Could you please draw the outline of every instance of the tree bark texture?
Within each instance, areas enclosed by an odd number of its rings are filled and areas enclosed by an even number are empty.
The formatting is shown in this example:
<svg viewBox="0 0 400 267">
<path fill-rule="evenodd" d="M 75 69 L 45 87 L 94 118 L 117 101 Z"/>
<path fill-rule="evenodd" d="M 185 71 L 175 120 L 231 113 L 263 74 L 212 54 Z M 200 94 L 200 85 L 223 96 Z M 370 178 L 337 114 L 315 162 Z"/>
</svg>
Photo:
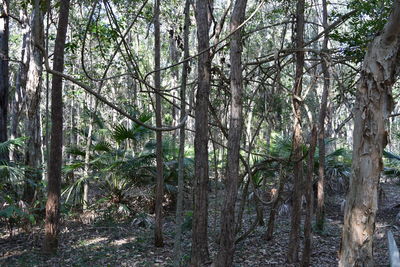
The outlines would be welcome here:
<svg viewBox="0 0 400 267">
<path fill-rule="evenodd" d="M 324 192 L 325 170 L 325 155 L 326 151 L 325 146 L 325 120 L 327 112 L 327 106 L 329 94 L 330 82 L 330 75 L 328 63 L 329 57 L 327 53 L 325 54 L 327 50 L 329 36 L 327 32 L 324 36 L 322 51 L 324 51 L 321 58 L 321 65 L 324 79 L 323 86 L 323 90 L 320 109 L 319 116 L 319 129 L 318 133 L 319 161 L 318 173 L 319 177 L 317 187 L 317 198 L 316 221 L 316 226 L 319 231 L 323 231 L 324 225 Z M 323 27 L 325 31 L 328 26 L 327 0 L 322 0 L 323 6 Z"/>
<path fill-rule="evenodd" d="M 0 8 L 0 143 L 8 140 L 7 129 L 8 104 L 9 88 L 9 71 L 8 62 L 9 40 L 9 19 L 8 15 L 9 9 L 9 4 L 8 0 L 2 0 Z M 2 153 L 0 156 L 0 161 L 4 160 L 7 161 L 8 159 L 8 153 Z"/>
<path fill-rule="evenodd" d="M 182 244 L 181 240 L 182 236 L 183 212 L 183 205 L 184 183 L 184 170 L 185 134 L 185 123 L 179 130 L 179 144 L 178 167 L 178 190 L 177 195 L 176 218 L 176 233 L 174 246 L 175 256 L 175 266 L 181 266 L 182 248 Z M 182 121 L 186 115 L 186 93 L 188 70 L 189 65 L 188 61 L 185 61 L 182 66 L 181 88 L 180 95 L 181 102 L 180 105 L 180 120 Z M 184 25 L 183 39 L 184 45 L 184 58 L 188 58 L 189 54 L 190 12 L 190 0 L 186 0 L 184 14 L 185 14 Z"/>
<path fill-rule="evenodd" d="M 52 123 L 51 132 L 51 137 L 48 182 L 48 197 L 46 205 L 45 235 L 44 244 L 44 253 L 54 254 L 57 253 L 58 245 L 59 220 L 60 214 L 61 173 L 62 157 L 63 118 L 62 84 L 62 77 L 53 74 L 52 84 L 51 107 L 51 119 Z M 60 11 L 54 50 L 54 56 L 53 69 L 58 72 L 63 72 L 64 68 L 64 52 L 68 23 L 70 0 L 61 0 Z"/>
<path fill-rule="evenodd" d="M 210 90 L 211 62 L 209 47 L 209 33 L 208 12 L 209 8 L 208 1 L 204 0 L 196 0 L 196 16 L 197 28 L 198 52 L 208 50 L 198 56 L 198 85 L 196 97 L 195 114 L 195 138 L 194 142 L 195 160 L 194 202 L 194 210 L 192 230 L 191 266 L 196 267 L 203 266 L 209 259 L 207 225 L 208 219 L 208 184 L 209 176 L 208 153 L 208 105 Z"/>
<path fill-rule="evenodd" d="M 306 206 L 306 212 L 304 226 L 304 245 L 302 257 L 302 261 L 301 266 L 306 267 L 310 266 L 310 261 L 312 246 L 312 226 L 313 204 L 313 186 L 314 164 L 314 156 L 316 147 L 317 139 L 317 127 L 318 126 L 314 125 L 311 132 L 311 137 L 310 146 L 308 152 L 307 173 L 307 177 L 305 185 L 305 196 L 307 205 Z"/>
<path fill-rule="evenodd" d="M 94 119 L 94 112 L 96 112 L 97 106 L 97 99 L 95 100 L 93 98 L 90 94 L 87 94 L 87 106 L 90 111 L 91 111 L 90 120 L 88 127 L 88 134 L 86 138 L 85 156 L 84 161 L 84 166 L 83 175 L 84 179 L 83 186 L 82 207 L 83 211 L 86 211 L 89 205 L 89 188 L 90 156 L 90 150 L 92 142 L 93 129 Z M 92 101 L 95 101 L 93 110 L 92 109 Z"/>
<path fill-rule="evenodd" d="M 232 265 L 235 248 L 235 206 L 237 198 L 237 194 L 239 179 L 239 161 L 240 143 L 242 128 L 243 83 L 242 72 L 242 43 L 241 30 L 236 29 L 243 23 L 246 9 L 247 0 L 236 0 L 231 19 L 230 26 L 231 32 L 237 31 L 231 36 L 230 47 L 230 58 L 231 68 L 230 66 L 231 103 L 230 122 L 228 136 L 227 173 L 224 205 L 221 214 L 221 230 L 220 247 L 214 263 L 216 267 L 228 267 Z"/>
<path fill-rule="evenodd" d="M 24 194 L 24 200 L 30 203 L 34 200 L 35 190 L 35 186 L 34 185 L 40 182 L 42 177 L 41 172 L 42 158 L 41 143 L 40 104 L 42 87 L 43 57 L 43 52 L 34 44 L 39 44 L 44 47 L 44 11 L 43 5 L 48 4 L 44 1 L 36 0 L 33 3 L 33 9 L 31 19 L 30 43 L 26 45 L 29 50 L 29 56 L 26 85 L 26 97 L 27 101 L 26 106 L 26 129 L 29 140 L 27 143 L 25 154 L 25 164 L 28 168 L 26 172 L 26 180 Z"/>
<path fill-rule="evenodd" d="M 280 174 L 279 188 L 276 194 L 277 194 L 273 202 L 270 212 L 269 221 L 268 220 L 267 230 L 263 236 L 263 238 L 267 241 L 269 241 L 273 239 L 273 237 L 275 222 L 278 211 L 279 205 L 281 204 L 282 198 L 282 193 L 287 180 L 287 175 L 285 170 L 281 167 Z"/>
<path fill-rule="evenodd" d="M 302 82 L 304 63 L 304 51 L 299 50 L 296 54 L 296 68 L 295 79 L 292 102 L 294 117 L 293 144 L 292 146 L 293 154 L 292 160 L 295 161 L 294 168 L 294 178 L 293 199 L 291 217 L 291 224 L 290 239 L 288 249 L 287 259 L 289 263 L 293 263 L 298 262 L 298 257 L 300 233 L 301 213 L 301 202 L 303 177 L 302 146 L 303 140 L 302 136 L 301 113 L 301 101 L 300 101 L 302 90 Z M 297 3 L 296 26 L 296 47 L 300 49 L 304 46 L 304 8 L 305 0 L 298 0 Z"/>
<path fill-rule="evenodd" d="M 366 53 L 360 75 L 354 111 L 353 150 L 352 173 L 349 190 L 346 201 L 341 245 L 339 266 L 345 267 L 356 266 L 374 266 L 373 255 L 373 238 L 375 227 L 375 220 L 377 209 L 377 187 L 383 166 L 382 157 L 383 150 L 387 144 L 388 134 L 385 127 L 388 117 L 393 109 L 392 87 L 400 71 L 398 61 L 400 54 L 400 1 L 395 0 L 392 12 L 381 34 L 374 38 Z"/>
<path fill-rule="evenodd" d="M 155 207 L 155 247 L 163 247 L 162 221 L 162 217 L 163 207 L 162 207 L 164 191 L 163 162 L 163 157 L 162 132 L 157 130 L 156 135 L 156 162 L 157 174 L 156 178 L 157 182 L 156 186 Z M 161 95 L 160 97 L 161 89 L 161 72 L 159 71 L 160 67 L 160 23 L 159 19 L 160 11 L 160 0 L 155 0 L 154 23 L 154 35 L 155 39 L 154 56 L 155 69 L 156 71 L 154 74 L 154 84 L 157 91 L 155 96 L 156 100 L 156 127 L 162 127 L 162 116 Z"/>
</svg>

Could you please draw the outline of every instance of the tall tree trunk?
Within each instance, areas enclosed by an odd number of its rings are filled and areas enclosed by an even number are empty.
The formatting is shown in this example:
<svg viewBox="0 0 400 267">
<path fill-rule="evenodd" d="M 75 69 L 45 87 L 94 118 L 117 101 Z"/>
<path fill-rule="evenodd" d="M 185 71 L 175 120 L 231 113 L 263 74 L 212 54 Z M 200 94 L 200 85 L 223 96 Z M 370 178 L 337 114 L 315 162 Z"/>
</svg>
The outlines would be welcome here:
<svg viewBox="0 0 400 267">
<path fill-rule="evenodd" d="M 300 50 L 296 52 L 296 68 L 295 79 L 292 102 L 293 107 L 294 119 L 293 146 L 292 148 L 293 152 L 293 161 L 295 161 L 294 170 L 294 177 L 293 198 L 291 218 L 291 228 L 287 259 L 289 263 L 298 262 L 299 241 L 301 217 L 301 202 L 303 177 L 302 146 L 303 140 L 302 136 L 301 113 L 301 102 L 302 82 L 304 63 L 304 51 L 301 51 L 304 44 L 304 8 L 305 0 L 298 0 L 297 3 L 296 26 L 296 47 Z"/>
<path fill-rule="evenodd" d="M 88 101 L 87 102 L 89 111 L 91 115 L 90 114 L 90 119 L 88 127 L 88 134 L 86 138 L 85 156 L 84 160 L 84 164 L 83 177 L 84 177 L 83 188 L 82 207 L 83 211 L 86 211 L 88 207 L 89 201 L 89 180 L 90 158 L 90 150 L 92 142 L 93 128 L 95 113 L 97 108 L 97 100 L 98 99 L 94 100 L 92 96 L 93 95 L 87 94 Z M 95 101 L 94 107 L 94 110 L 92 110 L 92 101 Z"/>
<path fill-rule="evenodd" d="M 231 108 L 228 141 L 227 170 L 225 196 L 224 205 L 221 214 L 221 225 L 220 246 L 219 251 L 214 262 L 216 267 L 227 267 L 232 266 L 235 248 L 235 206 L 237 198 L 237 194 L 239 179 L 239 161 L 240 143 L 242 128 L 243 79 L 242 74 L 242 41 L 241 30 L 236 29 L 243 23 L 245 14 L 247 0 L 236 0 L 231 19 L 230 25 L 230 29 L 233 34 L 230 43 L 230 59 L 231 65 L 230 69 L 231 99 Z M 249 174 L 249 179 L 252 179 L 250 173 Z M 249 145 L 251 143 L 249 135 Z"/>
<path fill-rule="evenodd" d="M 162 132 L 157 130 L 156 135 L 156 154 L 157 176 L 157 181 L 155 201 L 155 247 L 163 247 L 162 222 L 162 207 L 164 191 L 163 189 L 164 185 L 163 170 L 163 165 Z M 161 127 L 162 121 L 161 92 L 161 72 L 159 71 L 160 67 L 160 23 L 159 19 L 160 11 L 160 0 L 155 0 L 154 30 L 155 43 L 154 52 L 154 56 L 155 68 L 156 72 L 154 74 L 154 85 L 157 91 L 155 96 L 156 100 L 156 126 Z"/>
<path fill-rule="evenodd" d="M 366 53 L 360 75 L 354 111 L 353 149 L 352 172 L 349 191 L 347 196 L 341 245 L 339 266 L 374 266 L 373 257 L 373 238 L 375 226 L 375 219 L 377 208 L 377 188 L 381 172 L 383 168 L 382 156 L 383 150 L 387 143 L 388 135 L 384 125 L 393 109 L 392 87 L 400 72 L 398 61 L 400 54 L 400 1 L 395 0 L 392 12 L 381 34 L 374 38 Z"/>
<path fill-rule="evenodd" d="M 61 180 L 62 151 L 63 123 L 62 79 L 61 76 L 53 75 L 52 83 L 51 108 L 51 119 L 52 123 L 51 132 L 51 142 L 49 163 L 48 186 L 48 197 L 46 205 L 45 235 L 44 244 L 44 253 L 54 254 L 57 253 L 58 245 L 59 220 L 60 206 Z M 58 24 L 54 50 L 54 57 L 53 70 L 60 72 L 63 72 L 64 68 L 64 52 L 68 23 L 70 0 L 61 0 Z"/>
<path fill-rule="evenodd" d="M 8 15 L 9 9 L 9 5 L 8 0 L 2 0 L 0 8 L 0 143 L 4 142 L 8 140 L 7 129 L 8 104 L 9 86 L 9 72 L 8 61 L 9 39 L 9 19 Z M 0 153 L 0 161 L 8 161 L 8 153 Z"/>
<path fill-rule="evenodd" d="M 35 194 L 35 187 L 34 185 L 40 182 L 42 177 L 40 168 L 42 164 L 41 141 L 40 109 L 41 91 L 42 91 L 43 53 L 35 44 L 39 44 L 44 48 L 44 26 L 43 22 L 44 18 L 44 14 L 43 10 L 48 10 L 42 6 L 47 5 L 46 1 L 38 0 L 34 0 L 31 20 L 30 43 L 28 44 L 30 52 L 29 57 L 26 87 L 27 104 L 26 105 L 26 132 L 30 139 L 26 146 L 25 157 L 25 164 L 28 168 L 25 179 L 26 179 L 23 199 L 29 203 L 33 202 Z"/>
<path fill-rule="evenodd" d="M 304 246 L 302 258 L 302 266 L 306 267 L 310 266 L 310 262 L 312 239 L 312 226 L 313 204 L 313 186 L 314 164 L 314 156 L 316 147 L 317 137 L 317 128 L 314 124 L 311 133 L 311 138 L 310 145 L 308 153 L 307 172 L 307 176 L 305 190 L 305 196 L 307 205 L 306 208 L 306 213 L 304 225 Z"/>
<path fill-rule="evenodd" d="M 206 51 L 199 55 L 198 60 L 198 85 L 196 97 L 195 116 L 195 138 L 194 142 L 195 160 L 194 202 L 194 212 L 192 228 L 191 266 L 198 267 L 209 261 L 207 225 L 208 219 L 208 186 L 209 176 L 208 153 L 208 105 L 210 89 L 211 67 L 211 61 L 209 49 L 209 30 L 208 15 L 209 5 L 207 0 L 196 0 L 196 18 L 197 26 L 198 52 Z"/>
<path fill-rule="evenodd" d="M 179 53 L 175 39 L 175 35 L 179 35 L 174 29 L 170 29 L 169 44 L 169 48 L 171 64 L 176 64 L 179 60 Z M 176 100 L 178 97 L 178 89 L 172 89 L 171 93 L 173 97 L 172 100 L 172 108 L 171 112 L 173 125 L 179 123 L 178 114 L 178 109 L 176 104 Z M 179 79 L 179 70 L 178 66 L 171 68 L 172 83 L 172 87 L 177 87 Z M 172 136 L 172 155 L 175 160 L 177 157 L 176 152 L 176 148 L 177 138 L 179 130 L 175 130 L 171 132 Z"/>
<path fill-rule="evenodd" d="M 329 93 L 330 81 L 330 74 L 329 72 L 327 48 L 329 38 L 329 34 L 325 32 L 322 49 L 324 52 L 321 58 L 321 62 L 322 70 L 324 78 L 323 89 L 320 111 L 319 116 L 319 130 L 318 134 L 319 160 L 318 174 L 319 176 L 317 190 L 317 198 L 316 221 L 316 226 L 319 231 L 323 231 L 324 227 L 324 192 L 325 170 L 325 155 L 326 151 L 325 146 L 325 119 L 327 112 L 327 106 Z M 326 30 L 328 26 L 327 0 L 322 0 L 323 14 L 323 28 Z"/>
<path fill-rule="evenodd" d="M 29 65 L 30 52 L 29 47 L 30 35 L 29 18 L 28 20 L 27 10 L 23 10 L 20 15 L 20 21 L 22 22 L 21 29 L 22 38 L 21 51 L 21 59 L 16 76 L 15 85 L 15 92 L 10 105 L 10 115 L 11 121 L 10 138 L 13 139 L 21 136 L 19 125 L 20 120 L 23 107 L 24 107 L 23 102 L 25 98 L 25 94 L 27 75 L 27 69 Z M 20 152 L 16 151 L 10 151 L 10 160 L 15 161 L 19 161 L 21 157 Z"/>
<path fill-rule="evenodd" d="M 179 144 L 178 167 L 178 190 L 177 195 L 176 218 L 176 233 L 174 246 L 175 256 L 175 266 L 182 266 L 180 265 L 182 250 L 181 246 L 183 215 L 183 207 L 184 173 L 184 169 L 185 135 L 185 123 L 179 130 Z M 187 81 L 189 62 L 185 61 L 182 67 L 181 87 L 180 96 L 181 101 L 180 108 L 180 121 L 182 121 L 186 115 L 186 93 Z M 184 40 L 184 57 L 185 59 L 189 57 L 189 53 L 190 13 L 190 0 L 186 0 L 185 5 L 184 13 L 185 15 L 183 36 Z"/>
</svg>

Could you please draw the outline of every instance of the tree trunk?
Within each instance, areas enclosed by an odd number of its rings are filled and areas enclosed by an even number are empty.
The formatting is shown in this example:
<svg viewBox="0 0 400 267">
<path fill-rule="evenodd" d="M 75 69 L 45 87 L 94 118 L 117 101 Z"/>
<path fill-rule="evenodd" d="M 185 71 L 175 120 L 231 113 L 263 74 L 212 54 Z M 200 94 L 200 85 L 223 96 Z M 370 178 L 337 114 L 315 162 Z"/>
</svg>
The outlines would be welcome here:
<svg viewBox="0 0 400 267">
<path fill-rule="evenodd" d="M 211 67 L 211 61 L 209 49 L 209 33 L 208 12 L 209 8 L 208 1 L 202 0 L 196 0 L 196 7 L 197 36 L 198 40 L 198 52 L 206 51 L 198 56 L 198 85 L 196 97 L 195 116 L 195 138 L 194 142 L 195 160 L 194 202 L 194 211 L 192 229 L 192 239 L 191 266 L 195 267 L 199 267 L 209 261 L 208 242 L 207 226 L 208 218 L 208 184 L 209 176 L 208 153 L 208 105 L 210 89 Z"/>
<path fill-rule="evenodd" d="M 314 164 L 314 156 L 316 147 L 317 137 L 317 128 L 314 124 L 311 133 L 311 137 L 310 146 L 308 152 L 307 173 L 307 177 L 305 189 L 305 196 L 307 205 L 306 208 L 306 213 L 304 225 L 304 246 L 302 258 L 302 266 L 306 267 L 310 266 L 310 262 L 312 239 L 312 226 L 313 204 L 313 186 Z"/>
<path fill-rule="evenodd" d="M 157 130 L 156 135 L 156 150 L 157 180 L 155 202 L 155 247 L 163 247 L 162 220 L 162 207 L 164 191 L 163 165 L 162 132 Z M 160 97 L 161 89 L 161 72 L 159 71 L 160 67 L 160 23 L 159 19 L 160 11 L 160 0 L 155 0 L 154 30 L 155 44 L 154 51 L 155 55 L 154 56 L 155 68 L 156 72 L 154 74 L 154 85 L 157 91 L 155 96 L 156 100 L 156 126 L 160 128 L 162 125 L 162 118 L 161 95 Z"/>
<path fill-rule="evenodd" d="M 26 112 L 26 132 L 30 139 L 27 143 L 25 154 L 25 164 L 28 168 L 26 172 L 25 182 L 24 199 L 26 202 L 31 203 L 34 201 L 35 191 L 35 184 L 38 184 L 42 178 L 41 170 L 40 169 L 42 164 L 41 139 L 40 110 L 41 90 L 42 92 L 43 52 L 34 44 L 39 44 L 44 48 L 44 26 L 43 22 L 44 18 L 44 14 L 42 5 L 47 4 L 40 0 L 34 0 L 31 22 L 30 41 L 27 45 L 30 51 L 29 56 L 28 68 L 26 84 L 26 95 L 27 99 Z"/>
<path fill-rule="evenodd" d="M 8 0 L 2 0 L 0 8 L 0 143 L 4 142 L 8 140 L 7 129 L 8 104 L 9 86 L 9 71 L 8 62 L 9 40 L 9 19 L 8 15 L 9 9 L 9 5 Z M 0 153 L 0 161 L 8 161 L 8 153 Z"/>
<path fill-rule="evenodd" d="M 10 116 L 11 120 L 10 125 L 11 126 L 10 133 L 10 138 L 14 139 L 21 136 L 19 129 L 19 124 L 23 107 L 24 107 L 23 102 L 25 98 L 25 94 L 27 75 L 27 68 L 29 64 L 30 53 L 28 47 L 29 45 L 30 35 L 29 18 L 28 20 L 27 10 L 23 10 L 20 15 L 20 21 L 22 22 L 21 29 L 22 38 L 20 63 L 18 69 L 16 76 L 15 83 L 15 92 L 12 98 L 10 106 Z M 21 153 L 18 151 L 10 151 L 10 161 L 20 161 L 21 157 Z"/>
<path fill-rule="evenodd" d="M 57 253 L 58 245 L 59 219 L 61 184 L 62 147 L 63 125 L 63 112 L 62 89 L 62 77 L 53 74 L 52 85 L 52 94 L 51 98 L 52 102 L 51 107 L 51 119 L 52 123 L 51 132 L 51 141 L 49 165 L 48 184 L 48 197 L 46 205 L 45 235 L 44 244 L 44 253 L 54 254 Z M 61 0 L 58 26 L 54 50 L 54 57 L 53 70 L 60 72 L 63 72 L 64 66 L 64 50 L 68 23 L 70 0 Z"/>
<path fill-rule="evenodd" d="M 268 241 L 272 240 L 273 236 L 276 217 L 278 212 L 278 208 L 282 198 L 282 193 L 287 180 L 287 176 L 286 171 L 285 172 L 281 166 L 280 174 L 280 178 L 278 191 L 275 199 L 273 202 L 270 212 L 269 221 L 268 220 L 267 230 L 263 237 L 264 239 Z"/>
<path fill-rule="evenodd" d="M 88 207 L 89 203 L 89 180 L 90 158 L 90 150 L 92 142 L 93 128 L 95 114 L 97 107 L 97 100 L 98 99 L 94 100 L 92 96 L 93 95 L 87 94 L 87 101 L 88 109 L 90 113 L 90 119 L 88 127 L 88 134 L 86 138 L 85 156 L 84 161 L 84 166 L 83 175 L 84 179 L 83 186 L 82 207 L 83 211 L 86 211 Z M 94 107 L 93 111 L 92 109 L 92 101 L 95 101 Z"/>
<path fill-rule="evenodd" d="M 327 106 L 329 93 L 330 81 L 330 76 L 328 63 L 327 61 L 329 60 L 327 52 L 327 47 L 329 38 L 329 34 L 327 32 L 324 36 L 323 45 L 322 49 L 324 53 L 321 58 L 321 62 L 322 70 L 324 78 L 323 89 L 320 111 L 319 116 L 319 130 L 318 134 L 319 160 L 318 174 L 319 176 L 317 188 L 317 198 L 316 221 L 316 226 L 319 231 L 323 231 L 324 227 L 324 192 L 325 170 L 325 155 L 326 151 L 325 146 L 325 119 L 327 111 Z M 327 0 L 322 0 L 323 6 L 323 25 L 325 31 L 328 26 Z"/>
<path fill-rule="evenodd" d="M 220 248 L 215 260 L 215 267 L 227 267 L 232 265 L 235 248 L 235 206 L 237 198 L 237 194 L 239 178 L 239 162 L 240 142 L 242 130 L 242 114 L 243 92 L 242 63 L 242 43 L 241 30 L 236 29 L 243 23 L 245 14 L 247 0 L 236 0 L 231 19 L 230 26 L 231 32 L 237 31 L 231 36 L 230 47 L 230 53 L 231 71 L 230 75 L 231 91 L 231 106 L 230 121 L 228 137 L 227 173 L 224 205 L 221 214 L 221 229 Z"/>
<path fill-rule="evenodd" d="M 339 266 L 374 266 L 373 257 L 373 238 L 375 226 L 375 218 L 377 210 L 377 188 L 381 172 L 383 168 L 382 156 L 383 150 L 387 143 L 388 134 L 385 128 L 385 124 L 393 108 L 392 87 L 400 71 L 398 60 L 400 53 L 400 1 L 394 1 L 393 10 L 381 34 L 374 38 L 366 53 L 360 75 L 354 111 L 353 151 L 352 172 L 345 210 Z"/>
<path fill-rule="evenodd" d="M 236 222 L 236 227 L 235 232 L 236 234 L 240 232 L 242 228 L 243 224 L 243 217 L 246 201 L 248 197 L 249 186 L 250 182 L 250 174 L 249 177 L 246 181 L 242 192 L 241 200 L 239 205 L 238 214 Z M 244 183 L 244 178 L 243 181 Z"/>
<path fill-rule="evenodd" d="M 185 123 L 179 130 L 179 144 L 178 167 L 178 190 L 177 195 L 176 218 L 176 233 L 174 246 L 175 256 L 175 266 L 181 266 L 180 264 L 182 252 L 181 241 L 182 236 L 183 210 L 184 170 L 185 135 Z M 181 87 L 180 96 L 181 101 L 180 110 L 180 121 L 182 121 L 186 115 L 186 93 L 187 81 L 189 62 L 185 61 L 182 67 Z M 184 13 L 185 15 L 183 38 L 184 38 L 184 57 L 185 59 L 189 57 L 189 53 L 190 13 L 190 0 L 186 0 Z"/>
<path fill-rule="evenodd" d="M 302 147 L 303 140 L 302 136 L 301 113 L 301 101 L 300 101 L 302 90 L 302 81 L 304 62 L 304 51 L 299 50 L 296 54 L 296 69 L 292 103 L 293 103 L 294 121 L 293 144 L 292 151 L 293 149 L 293 155 L 292 160 L 295 161 L 294 172 L 294 176 L 293 201 L 291 217 L 291 228 L 287 259 L 289 263 L 293 263 L 298 262 L 299 241 L 301 217 L 301 207 L 302 185 L 303 178 Z M 304 0 L 298 0 L 297 3 L 296 28 L 297 29 L 296 36 L 296 47 L 300 49 L 303 47 L 304 43 Z"/>
</svg>

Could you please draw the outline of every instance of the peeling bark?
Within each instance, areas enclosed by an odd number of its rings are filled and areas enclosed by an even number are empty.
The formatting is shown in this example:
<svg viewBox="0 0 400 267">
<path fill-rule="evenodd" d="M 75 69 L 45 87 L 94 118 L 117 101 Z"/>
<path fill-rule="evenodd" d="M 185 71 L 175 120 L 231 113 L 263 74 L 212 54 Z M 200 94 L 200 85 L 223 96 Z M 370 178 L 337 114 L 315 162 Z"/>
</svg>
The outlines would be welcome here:
<svg viewBox="0 0 400 267">
<path fill-rule="evenodd" d="M 354 111 L 353 152 L 352 174 L 346 202 L 340 254 L 339 266 L 374 266 L 373 255 L 373 238 L 375 227 L 375 220 L 377 209 L 377 189 L 381 172 L 383 167 L 382 154 L 387 142 L 387 133 L 385 124 L 393 108 L 392 87 L 399 74 L 400 40 L 400 1 L 395 0 L 393 10 L 382 33 L 372 41 L 365 56 L 360 76 Z"/>
<path fill-rule="evenodd" d="M 29 50 L 28 57 L 28 67 L 26 79 L 26 97 L 27 101 L 26 106 L 26 119 L 25 126 L 27 134 L 29 137 L 25 153 L 25 165 L 29 168 L 26 172 L 26 181 L 23 199 L 29 203 L 33 202 L 36 189 L 29 180 L 31 180 L 34 184 L 38 184 L 42 178 L 41 169 L 42 161 L 41 140 L 40 109 L 41 93 L 42 89 L 43 53 L 35 44 L 39 44 L 44 47 L 44 26 L 43 22 L 44 18 L 44 14 L 42 6 L 46 2 L 39 0 L 35 0 L 31 19 L 30 43 L 26 45 Z"/>
</svg>

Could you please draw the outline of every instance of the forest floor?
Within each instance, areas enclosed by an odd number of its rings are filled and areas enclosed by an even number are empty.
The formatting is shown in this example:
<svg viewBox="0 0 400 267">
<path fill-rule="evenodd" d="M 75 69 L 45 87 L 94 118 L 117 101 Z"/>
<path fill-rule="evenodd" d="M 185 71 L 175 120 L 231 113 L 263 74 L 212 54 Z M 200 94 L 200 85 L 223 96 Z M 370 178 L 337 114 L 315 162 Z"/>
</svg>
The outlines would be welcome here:
<svg viewBox="0 0 400 267">
<path fill-rule="evenodd" d="M 0 266 L 172 266 L 174 254 L 173 250 L 174 232 L 173 213 L 170 217 L 166 217 L 164 225 L 164 237 L 165 247 L 156 249 L 153 245 L 153 229 L 144 222 L 142 228 L 137 221 L 115 223 L 106 221 L 89 224 L 71 220 L 64 220 L 61 233 L 59 254 L 55 257 L 49 257 L 41 254 L 41 247 L 43 236 L 43 230 L 36 228 L 30 234 L 20 231 L 11 238 L 5 228 L 0 229 Z M 296 266 L 285 263 L 290 227 L 290 216 L 282 215 L 277 218 L 274 237 L 273 241 L 265 241 L 261 238 L 266 226 L 260 226 L 243 241 L 237 245 L 234 261 L 234 267 L 281 266 Z M 374 254 L 376 266 L 389 266 L 386 230 L 392 230 L 398 243 L 400 243 L 400 227 L 395 225 L 395 218 L 400 209 L 400 185 L 391 183 L 382 183 L 386 196 L 377 215 L 377 219 L 374 249 Z M 342 223 L 343 217 L 340 210 L 340 198 L 333 196 L 327 209 L 326 229 L 322 234 L 314 233 L 313 238 L 312 266 L 337 266 L 337 255 L 339 248 Z M 222 200 L 215 198 L 216 194 L 211 192 L 210 206 L 209 231 L 211 256 L 215 255 L 216 250 L 217 230 L 219 223 L 215 207 L 220 207 Z M 190 253 L 190 225 L 183 240 L 184 258 L 188 260 Z M 246 229 L 252 222 L 254 211 L 248 209 L 244 225 Z M 265 216 L 270 212 L 266 208 Z"/>
</svg>

